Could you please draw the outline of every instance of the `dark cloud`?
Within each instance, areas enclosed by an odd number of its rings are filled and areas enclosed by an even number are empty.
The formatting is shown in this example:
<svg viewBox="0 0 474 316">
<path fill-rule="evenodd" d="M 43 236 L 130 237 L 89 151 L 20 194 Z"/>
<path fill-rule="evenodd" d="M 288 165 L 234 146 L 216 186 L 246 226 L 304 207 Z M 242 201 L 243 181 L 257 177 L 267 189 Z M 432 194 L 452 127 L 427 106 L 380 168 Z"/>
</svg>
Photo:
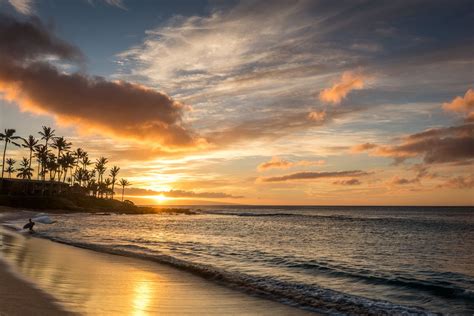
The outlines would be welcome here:
<svg viewBox="0 0 474 316">
<path fill-rule="evenodd" d="M 126 188 L 124 194 L 134 196 L 132 195 L 139 196 L 150 196 L 163 195 L 167 197 L 178 198 L 209 198 L 213 199 L 224 198 L 229 198 L 236 199 L 243 198 L 243 196 L 235 196 L 230 194 L 219 192 L 198 192 L 181 190 L 159 191 L 150 190 L 138 188 Z"/>
<path fill-rule="evenodd" d="M 64 60 L 81 62 L 85 59 L 82 53 L 77 47 L 58 38 L 36 17 L 30 18 L 25 22 L 19 21 L 10 16 L 0 13 L 0 56 L 4 62 L 24 62 L 46 57 L 54 56 Z"/>
<path fill-rule="evenodd" d="M 470 174 L 472 175 L 454 177 L 450 179 L 444 183 L 438 186 L 438 187 L 443 188 L 464 189 L 469 189 L 474 188 L 474 174 Z"/>
<path fill-rule="evenodd" d="M 410 184 L 419 183 L 419 181 L 417 178 L 409 179 L 405 178 L 401 178 L 397 176 L 390 180 L 390 184 L 393 185 L 406 185 Z"/>
<path fill-rule="evenodd" d="M 450 162 L 457 163 L 470 160 L 474 158 L 474 124 L 463 124 L 463 125 L 445 128 L 430 129 L 422 132 L 409 135 L 400 139 L 400 144 L 394 145 L 385 145 L 367 146 L 366 150 L 370 150 L 372 155 L 378 156 L 391 157 L 398 163 L 410 158 L 421 157 L 425 163 L 429 164 Z M 358 145 L 362 150 L 364 145 Z"/>
<path fill-rule="evenodd" d="M 7 99 L 16 101 L 23 110 L 52 115 L 60 122 L 72 125 L 83 131 L 93 130 L 107 135 L 128 138 L 140 141 L 153 142 L 155 146 L 174 149 L 195 146 L 198 138 L 182 123 L 184 106 L 163 93 L 132 83 L 121 81 L 109 81 L 101 77 L 93 77 L 80 73 L 66 74 L 60 71 L 52 64 L 46 62 L 45 58 L 55 58 L 61 61 L 71 61 L 76 63 L 82 59 L 82 55 L 77 48 L 59 39 L 46 28 L 38 18 L 21 22 L 9 17 L 1 17 L 0 24 L 0 89 Z"/>
<path fill-rule="evenodd" d="M 356 185 L 360 185 L 361 183 L 358 179 L 354 178 L 347 180 L 342 180 L 334 181 L 333 184 L 344 185 L 349 185 L 347 186 Z"/>
<path fill-rule="evenodd" d="M 350 171 L 344 171 L 322 172 L 300 172 L 286 175 L 282 176 L 270 177 L 262 178 L 258 179 L 262 182 L 283 182 L 297 180 L 312 180 L 324 178 L 350 177 L 366 176 L 370 173 L 364 171 L 358 170 L 352 170 Z"/>
</svg>

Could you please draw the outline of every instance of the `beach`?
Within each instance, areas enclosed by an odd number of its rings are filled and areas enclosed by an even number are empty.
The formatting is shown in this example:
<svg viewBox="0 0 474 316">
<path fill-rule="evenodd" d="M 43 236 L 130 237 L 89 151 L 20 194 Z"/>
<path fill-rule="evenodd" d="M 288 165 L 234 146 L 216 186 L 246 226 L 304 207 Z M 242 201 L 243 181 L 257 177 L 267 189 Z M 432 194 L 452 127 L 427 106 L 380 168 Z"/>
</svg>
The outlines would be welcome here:
<svg viewBox="0 0 474 316">
<path fill-rule="evenodd" d="M 70 246 L 16 232 L 9 229 L 1 228 L 0 275 L 0 315 L 64 315 L 69 313 L 103 315 L 107 314 L 126 315 L 164 314 L 171 315 L 238 315 L 304 315 L 310 313 L 303 310 L 254 296 L 222 286 L 186 272 L 165 265 L 138 259 L 102 253 Z"/>
<path fill-rule="evenodd" d="M 406 315 L 467 314 L 474 312 L 473 296 L 474 272 L 472 265 L 473 209 L 450 207 L 393 207 L 245 206 L 200 206 L 195 215 L 147 214 L 43 213 L 19 210 L 0 214 L 3 227 L 0 233 L 0 258 L 9 268 L 2 270 L 10 276 L 7 282 L 16 282 L 14 276 L 19 276 L 24 286 L 31 284 L 31 292 L 16 291 L 21 297 L 13 297 L 17 305 L 22 306 L 26 295 L 50 305 L 58 303 L 50 309 L 86 315 L 99 314 L 244 315 L 300 315 L 312 313 L 335 315 L 359 315 L 402 314 Z M 22 230 L 29 217 L 37 222 L 34 235 Z M 53 224 L 40 223 L 46 216 Z M 436 234 L 442 226 L 444 235 Z"/>
</svg>

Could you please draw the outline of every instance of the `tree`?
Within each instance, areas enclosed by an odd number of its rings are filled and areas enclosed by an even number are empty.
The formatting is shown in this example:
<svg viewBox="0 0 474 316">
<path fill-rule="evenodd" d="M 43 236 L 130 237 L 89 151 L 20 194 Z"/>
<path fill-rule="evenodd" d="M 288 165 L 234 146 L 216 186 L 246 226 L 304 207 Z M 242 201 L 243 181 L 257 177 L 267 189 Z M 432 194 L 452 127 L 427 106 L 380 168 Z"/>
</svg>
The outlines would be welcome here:
<svg viewBox="0 0 474 316">
<path fill-rule="evenodd" d="M 107 169 L 106 166 L 105 166 L 108 161 L 107 158 L 103 157 L 100 157 L 100 158 L 96 160 L 95 167 L 96 172 L 97 170 L 98 176 L 98 180 L 99 188 L 103 180 L 103 175 Z M 102 196 L 102 192 L 98 192 L 101 193 L 101 198 Z"/>
<path fill-rule="evenodd" d="M 38 181 L 40 176 L 44 177 L 45 173 L 45 167 L 47 160 L 49 151 L 47 149 L 45 145 L 37 145 L 35 148 L 34 158 L 35 157 L 38 163 Z"/>
<path fill-rule="evenodd" d="M 55 135 L 55 130 L 50 128 L 51 127 L 42 126 L 42 131 L 41 131 L 38 133 L 42 136 L 41 139 L 45 140 L 45 150 L 47 153 L 48 149 L 48 144 L 49 140 L 53 138 Z M 41 171 L 43 179 L 44 180 L 46 172 L 45 164 L 42 164 L 42 171 Z"/>
<path fill-rule="evenodd" d="M 121 199 L 123 203 L 124 194 L 124 190 L 126 186 L 130 186 L 132 184 L 127 180 L 122 178 L 119 182 L 120 186 L 122 186 L 122 199 Z"/>
<path fill-rule="evenodd" d="M 31 178 L 33 174 L 33 170 L 30 166 L 30 163 L 28 159 L 24 157 L 21 163 L 20 164 L 21 168 L 17 169 L 18 172 L 17 177 L 24 179 L 31 179 Z"/>
<path fill-rule="evenodd" d="M 5 167 L 5 159 L 7 147 L 8 144 L 11 143 L 16 146 L 20 147 L 20 144 L 16 143 L 15 140 L 18 140 L 22 138 L 18 136 L 15 136 L 16 130 L 14 129 L 6 129 L 5 128 L 4 133 L 0 133 L 0 141 L 4 141 L 5 142 L 3 154 L 2 165 L 1 179 L 3 179 L 4 175 Z"/>
<path fill-rule="evenodd" d="M 30 164 L 29 167 L 31 168 L 32 159 L 33 153 L 39 141 L 40 140 L 35 139 L 35 137 L 31 135 L 28 135 L 30 136 L 26 139 L 22 139 L 23 141 L 22 147 L 24 148 L 28 148 L 30 152 L 29 155 L 29 160 Z"/>
<path fill-rule="evenodd" d="M 61 167 L 64 172 L 63 177 L 63 182 L 66 182 L 66 179 L 68 170 L 71 170 L 71 173 L 73 168 L 76 164 L 76 157 L 72 154 L 70 152 L 66 152 L 66 153 L 62 155 L 60 159 L 58 159 L 59 163 Z"/>
<path fill-rule="evenodd" d="M 11 158 L 8 158 L 7 160 L 6 158 L 6 162 L 8 166 L 6 170 L 4 170 L 8 173 L 9 177 L 10 179 L 11 177 L 11 172 L 12 174 L 15 170 L 14 166 L 16 162 L 17 161 Z"/>
<path fill-rule="evenodd" d="M 53 137 L 53 142 L 51 146 L 56 149 L 58 150 L 57 159 L 58 157 L 58 161 L 59 167 L 61 164 L 59 163 L 59 159 L 61 158 L 61 153 L 70 149 L 72 144 L 69 141 L 68 143 L 64 137 L 55 137 L 54 139 Z M 58 181 L 60 181 L 61 180 L 62 170 L 61 168 L 58 168 L 57 175 L 58 173 Z"/>
<path fill-rule="evenodd" d="M 102 192 L 101 191 L 101 195 L 105 193 L 106 198 L 108 198 L 109 194 L 111 194 L 111 191 L 109 187 L 110 185 L 111 187 L 112 181 L 110 178 L 106 178 L 104 182 L 102 183 L 101 184 L 100 188 Z"/>
<path fill-rule="evenodd" d="M 112 188 L 111 189 L 111 197 L 113 200 L 115 192 L 114 191 L 114 187 L 116 182 L 116 178 L 120 170 L 120 168 L 116 166 L 112 166 L 114 167 L 110 170 L 110 176 L 112 177 L 111 184 Z"/>
</svg>

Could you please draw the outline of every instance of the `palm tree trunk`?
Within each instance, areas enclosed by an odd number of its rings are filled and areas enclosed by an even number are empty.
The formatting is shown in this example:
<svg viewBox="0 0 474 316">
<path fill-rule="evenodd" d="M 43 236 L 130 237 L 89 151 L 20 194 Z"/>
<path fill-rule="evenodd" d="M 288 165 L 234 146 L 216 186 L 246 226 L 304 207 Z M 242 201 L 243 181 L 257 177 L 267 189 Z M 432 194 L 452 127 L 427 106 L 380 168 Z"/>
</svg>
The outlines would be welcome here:
<svg viewBox="0 0 474 316">
<path fill-rule="evenodd" d="M 114 194 L 115 194 L 114 190 L 115 178 L 113 178 L 112 183 L 112 194 L 111 192 L 112 200 L 114 198 Z"/>
<path fill-rule="evenodd" d="M 124 195 L 124 190 L 125 186 L 123 186 L 122 189 L 122 199 L 121 199 L 123 203 Z"/>
<path fill-rule="evenodd" d="M 5 160 L 6 154 L 7 144 L 7 140 L 5 140 L 5 144 L 3 153 L 2 168 L 1 179 L 3 179 L 4 175 Z"/>
<path fill-rule="evenodd" d="M 32 154 L 33 150 L 31 148 L 30 151 L 30 155 L 29 164 L 29 168 L 31 168 L 32 160 Z"/>
</svg>

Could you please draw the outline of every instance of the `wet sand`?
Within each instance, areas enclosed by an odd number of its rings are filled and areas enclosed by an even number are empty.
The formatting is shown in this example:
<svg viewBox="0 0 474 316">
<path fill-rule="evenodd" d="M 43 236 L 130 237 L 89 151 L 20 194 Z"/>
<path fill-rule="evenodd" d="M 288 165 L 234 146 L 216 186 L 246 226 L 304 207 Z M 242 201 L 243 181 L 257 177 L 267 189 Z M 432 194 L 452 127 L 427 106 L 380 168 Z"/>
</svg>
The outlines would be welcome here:
<svg viewBox="0 0 474 316">
<path fill-rule="evenodd" d="M 55 298 L 66 311 L 82 314 L 144 315 L 149 314 L 189 315 L 303 315 L 312 313 L 276 302 L 256 297 L 222 286 L 175 268 L 143 260 L 101 253 L 65 245 L 0 228 L 0 256 L 14 273 L 19 275 L 25 280 L 31 280 L 43 293 L 26 282 L 15 277 L 4 265 L 0 265 L 0 315 L 50 315 L 63 314 L 51 298 Z M 25 305 L 25 302 L 35 302 L 21 313 L 15 313 L 17 306 Z"/>
</svg>

